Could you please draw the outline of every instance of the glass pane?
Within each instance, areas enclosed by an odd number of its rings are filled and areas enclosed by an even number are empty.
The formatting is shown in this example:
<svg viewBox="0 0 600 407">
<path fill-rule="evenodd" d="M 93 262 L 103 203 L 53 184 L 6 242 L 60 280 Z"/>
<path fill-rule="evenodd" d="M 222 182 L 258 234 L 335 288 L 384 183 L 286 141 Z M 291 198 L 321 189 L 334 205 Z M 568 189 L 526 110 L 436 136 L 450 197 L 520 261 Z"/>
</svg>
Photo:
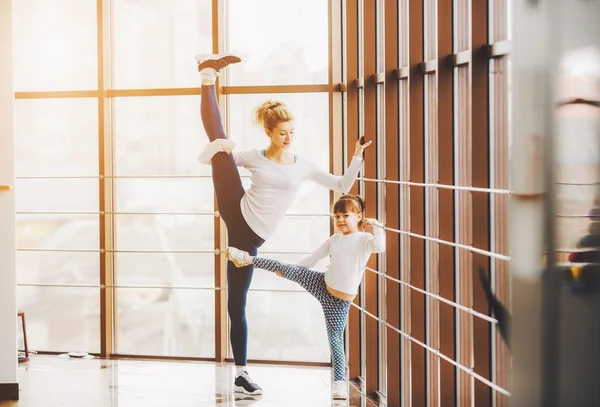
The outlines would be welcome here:
<svg viewBox="0 0 600 407">
<path fill-rule="evenodd" d="M 93 285 L 99 284 L 99 275 L 100 271 L 99 258 L 99 253 L 87 252 L 39 252 L 17 251 L 17 275 L 18 283 L 37 284 Z"/>
<path fill-rule="evenodd" d="M 208 142 L 200 117 L 200 96 L 179 96 L 177 97 L 132 97 L 115 99 L 115 120 L 116 174 L 124 175 L 211 175 L 211 167 L 199 163 L 197 157 Z"/>
<path fill-rule="evenodd" d="M 289 1 L 271 0 L 229 0 L 229 30 L 228 34 L 230 49 L 242 56 L 243 62 L 230 67 L 231 85 L 267 85 L 328 83 L 328 46 L 329 42 L 328 23 L 328 2 L 320 0 Z"/>
<path fill-rule="evenodd" d="M 97 33 L 96 0 L 20 0 L 13 2 L 14 82 L 16 91 L 79 90 L 97 89 Z"/>
<path fill-rule="evenodd" d="M 142 179 L 116 179 L 116 211 L 121 212 L 191 212 L 195 213 L 204 212 L 214 213 L 213 183 L 210 178 L 146 178 Z"/>
<path fill-rule="evenodd" d="M 98 215 L 47 214 L 17 214 L 17 223 L 16 236 L 18 249 L 34 248 L 35 249 L 99 249 L 99 222 Z"/>
<path fill-rule="evenodd" d="M 174 215 L 157 214 L 131 215 L 116 215 L 116 245 L 119 250 L 145 250 L 162 251 L 185 250 L 214 250 L 214 238 L 213 227 L 215 219 L 213 215 Z"/>
<path fill-rule="evenodd" d="M 212 0 L 146 0 L 142 2 L 135 0 L 113 0 L 114 52 L 114 87 L 119 88 L 155 88 L 196 87 L 200 86 L 200 79 L 194 58 L 198 53 L 212 53 Z"/>
<path fill-rule="evenodd" d="M 76 212 L 99 211 L 99 179 L 17 179 L 15 188 L 18 192 L 15 197 L 16 199 L 16 212 L 47 211 Z"/>
<path fill-rule="evenodd" d="M 117 352 L 123 354 L 149 355 L 156 356 L 181 356 L 214 358 L 215 325 L 214 290 L 176 289 L 149 289 L 119 288 L 117 292 L 118 305 L 117 330 Z"/>
<path fill-rule="evenodd" d="M 214 267 L 215 255 L 200 253 L 115 253 L 118 286 L 162 286 L 191 287 L 214 288 Z"/>
<path fill-rule="evenodd" d="M 247 315 L 249 330 L 248 357 L 252 359 L 291 361 L 330 362 L 329 349 L 323 312 L 317 300 L 306 292 L 293 293 L 261 292 L 250 292 L 248 296 Z"/>
<path fill-rule="evenodd" d="M 81 252 L 52 252 L 20 251 L 20 249 L 73 250 L 99 250 L 99 219 L 97 215 L 42 215 L 18 214 L 16 235 L 17 241 L 17 278 L 20 283 L 69 284 L 99 284 L 99 253 Z"/>
<path fill-rule="evenodd" d="M 316 249 L 330 237 L 330 217 L 326 216 L 313 217 L 288 215 L 284 219 L 275 233 L 259 250 L 259 252 L 306 252 L 310 253 Z"/>
<path fill-rule="evenodd" d="M 100 297 L 98 288 L 33 287 L 17 287 L 17 300 L 18 308 L 26 313 L 28 344 L 30 349 L 38 351 L 50 351 L 57 352 L 80 351 L 98 353 L 100 349 L 100 324 L 99 301 Z"/>
<path fill-rule="evenodd" d="M 80 98 L 76 99 L 20 99 L 15 101 L 15 170 L 17 176 L 89 176 L 98 174 L 98 122 L 97 99 Z"/>
</svg>

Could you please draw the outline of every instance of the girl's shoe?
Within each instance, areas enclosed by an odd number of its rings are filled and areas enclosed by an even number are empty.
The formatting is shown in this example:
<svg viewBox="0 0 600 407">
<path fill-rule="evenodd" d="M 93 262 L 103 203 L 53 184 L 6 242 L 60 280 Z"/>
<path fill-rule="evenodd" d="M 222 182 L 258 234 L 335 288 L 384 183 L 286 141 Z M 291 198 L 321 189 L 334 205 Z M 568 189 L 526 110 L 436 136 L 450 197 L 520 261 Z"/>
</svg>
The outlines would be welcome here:
<svg viewBox="0 0 600 407">
<path fill-rule="evenodd" d="M 249 253 L 246 252 L 233 247 L 228 247 L 227 252 L 227 256 L 230 261 L 237 267 L 242 267 L 253 264 L 253 260 Z"/>
<path fill-rule="evenodd" d="M 340 380 L 338 381 L 334 381 L 332 391 L 332 395 L 333 399 L 338 400 L 343 400 L 347 399 L 347 385 L 345 381 L 344 380 Z"/>
</svg>

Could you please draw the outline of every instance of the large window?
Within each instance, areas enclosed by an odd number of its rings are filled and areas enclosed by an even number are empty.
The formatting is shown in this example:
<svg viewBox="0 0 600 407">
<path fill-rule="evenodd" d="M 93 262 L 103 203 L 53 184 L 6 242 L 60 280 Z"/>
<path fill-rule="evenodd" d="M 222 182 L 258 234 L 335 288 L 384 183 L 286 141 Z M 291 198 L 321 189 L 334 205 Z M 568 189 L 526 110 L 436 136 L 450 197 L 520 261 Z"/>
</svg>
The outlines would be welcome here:
<svg viewBox="0 0 600 407">
<path fill-rule="evenodd" d="M 264 0 L 260 5 L 235 0 L 227 1 L 223 10 L 214 10 L 212 0 L 143 1 L 129 0 L 61 0 L 52 4 L 39 0 L 25 0 L 14 3 L 15 59 L 19 306 L 27 310 L 31 348 L 41 351 L 85 351 L 93 353 L 208 358 L 229 354 L 215 334 L 228 314 L 220 299 L 227 294 L 217 279 L 223 274 L 216 252 L 224 229 L 215 220 L 215 201 L 210 167 L 201 165 L 196 157 L 207 142 L 199 112 L 200 79 L 193 56 L 235 49 L 245 60 L 222 78 L 220 93 L 231 93 L 222 112 L 226 128 L 239 149 L 266 148 L 269 139 L 251 123 L 251 110 L 268 98 L 285 101 L 297 117 L 294 151 L 326 171 L 330 170 L 329 67 L 328 3 L 319 1 L 284 3 Z M 298 286 L 263 271 L 256 271 L 246 311 L 250 322 L 249 359 L 329 362 L 325 325 L 318 303 Z M 299 260 L 329 236 L 329 190 L 307 182 L 274 237 L 260 251 L 265 255 L 289 262 Z M 291 85 L 281 89 L 271 87 L 267 95 L 260 87 L 266 85 Z M 246 187 L 249 173 L 242 171 Z"/>
</svg>

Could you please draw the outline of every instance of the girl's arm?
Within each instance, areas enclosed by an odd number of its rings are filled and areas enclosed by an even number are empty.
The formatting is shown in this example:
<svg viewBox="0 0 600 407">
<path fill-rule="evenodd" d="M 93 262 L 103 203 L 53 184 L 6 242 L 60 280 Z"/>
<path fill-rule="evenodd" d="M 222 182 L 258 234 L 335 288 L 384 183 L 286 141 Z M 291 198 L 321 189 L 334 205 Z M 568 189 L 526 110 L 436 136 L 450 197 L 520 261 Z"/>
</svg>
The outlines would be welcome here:
<svg viewBox="0 0 600 407">
<path fill-rule="evenodd" d="M 363 160 L 362 156 L 365 148 L 367 148 L 371 143 L 371 141 L 364 143 L 364 137 L 361 137 L 357 142 L 352 161 L 350 165 L 343 176 L 336 176 L 320 170 L 319 168 L 313 165 L 312 170 L 309 175 L 309 178 L 318 184 L 336 192 L 348 193 L 359 173 Z"/>
<path fill-rule="evenodd" d="M 322 244 L 319 248 L 296 264 L 298 266 L 307 268 L 311 268 L 315 266 L 318 262 L 320 260 L 330 254 L 330 243 L 331 237 Z"/>
<path fill-rule="evenodd" d="M 385 252 L 386 246 L 386 233 L 383 224 L 376 219 L 368 218 L 366 221 L 367 225 L 372 228 L 373 234 L 367 241 L 367 249 L 374 253 L 381 253 Z"/>
</svg>

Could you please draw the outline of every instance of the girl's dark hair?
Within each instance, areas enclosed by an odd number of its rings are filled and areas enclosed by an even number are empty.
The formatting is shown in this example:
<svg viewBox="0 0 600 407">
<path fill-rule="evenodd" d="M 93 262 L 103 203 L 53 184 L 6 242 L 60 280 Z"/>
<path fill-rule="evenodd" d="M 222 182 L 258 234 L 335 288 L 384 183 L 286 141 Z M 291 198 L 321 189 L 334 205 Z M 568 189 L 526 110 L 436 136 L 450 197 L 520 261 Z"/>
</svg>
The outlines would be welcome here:
<svg viewBox="0 0 600 407">
<path fill-rule="evenodd" d="M 347 194 L 342 196 L 333 204 L 332 209 L 333 214 L 350 212 L 363 215 L 358 225 L 359 230 L 363 231 L 366 229 L 365 224 L 366 220 L 365 211 L 365 204 L 364 199 L 357 195 L 353 195 Z"/>
</svg>

